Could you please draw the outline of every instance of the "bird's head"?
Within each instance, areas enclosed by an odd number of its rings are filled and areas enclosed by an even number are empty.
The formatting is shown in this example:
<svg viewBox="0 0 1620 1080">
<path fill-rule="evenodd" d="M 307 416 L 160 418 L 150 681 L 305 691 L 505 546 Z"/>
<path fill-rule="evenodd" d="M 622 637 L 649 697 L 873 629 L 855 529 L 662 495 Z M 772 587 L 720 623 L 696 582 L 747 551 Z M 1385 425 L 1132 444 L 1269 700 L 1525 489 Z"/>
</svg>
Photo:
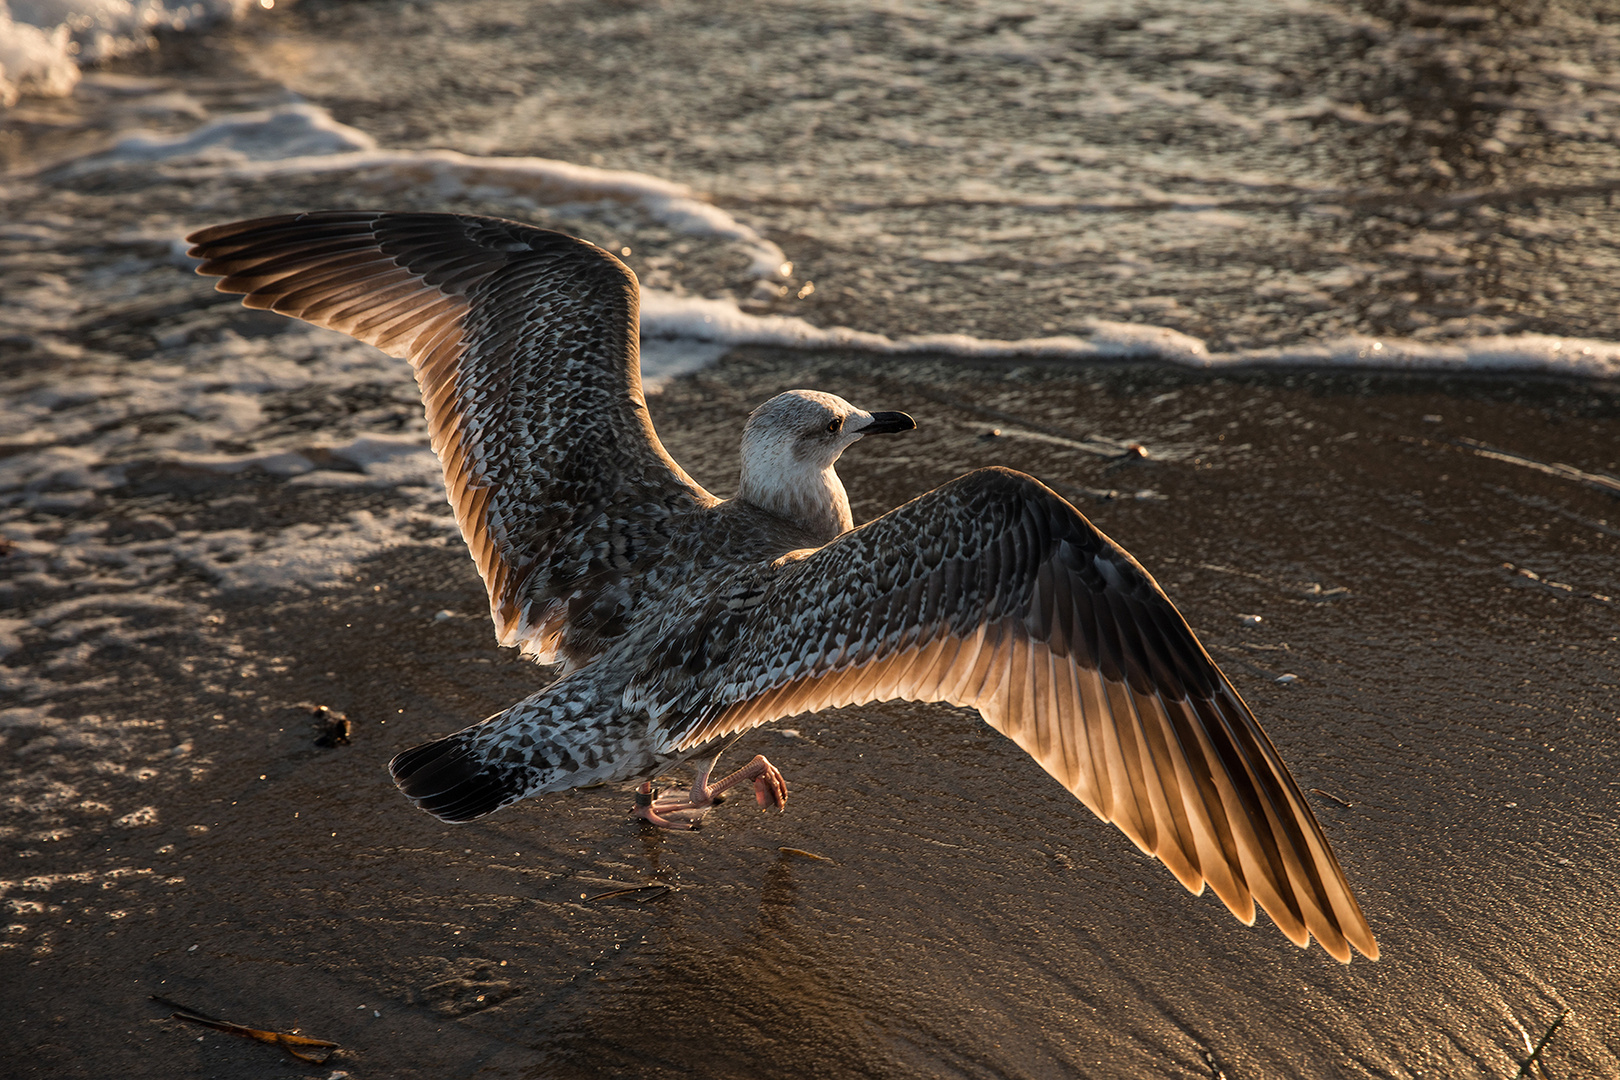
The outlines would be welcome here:
<svg viewBox="0 0 1620 1080">
<path fill-rule="evenodd" d="M 830 513 L 840 526 L 832 535 L 850 527 L 847 497 L 832 467 L 844 450 L 867 434 L 894 433 L 916 428 L 913 418 L 902 412 L 866 412 L 835 395 L 810 390 L 791 390 L 773 397 L 752 411 L 742 437 L 742 472 L 738 497 L 805 523 L 813 523 L 818 533 L 825 532 L 826 524 L 822 519 Z"/>
<path fill-rule="evenodd" d="M 832 466 L 845 449 L 867 434 L 890 433 L 914 429 L 916 424 L 908 414 L 897 412 L 869 413 L 835 395 L 809 390 L 790 390 L 768 400 L 752 412 L 744 429 L 742 451 L 745 469 L 752 465 L 785 474 L 820 472 Z"/>
</svg>

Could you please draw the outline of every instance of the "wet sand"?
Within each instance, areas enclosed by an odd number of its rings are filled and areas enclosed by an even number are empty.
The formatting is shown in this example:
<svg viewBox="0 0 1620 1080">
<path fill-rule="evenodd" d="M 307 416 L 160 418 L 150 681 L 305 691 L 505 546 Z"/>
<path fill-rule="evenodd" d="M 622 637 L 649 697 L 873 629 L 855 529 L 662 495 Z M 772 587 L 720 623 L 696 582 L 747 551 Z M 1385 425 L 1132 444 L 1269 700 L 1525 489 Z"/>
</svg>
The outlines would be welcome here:
<svg viewBox="0 0 1620 1080">
<path fill-rule="evenodd" d="M 54 701 L 54 716 L 7 729 L 9 949 L 0 952 L 0 1005 L 13 1075 L 46 1077 L 588 1077 L 1511 1076 L 1567 1008 L 1540 1056 L 1555 1077 L 1620 1072 L 1620 867 L 1614 824 L 1620 528 L 1615 495 L 1560 467 L 1613 474 L 1620 389 L 1572 382 L 1325 372 L 1201 373 L 1153 365 L 1056 367 L 903 362 L 874 375 L 866 357 L 741 351 L 651 401 L 670 451 L 717 494 L 731 490 L 739 425 L 753 403 L 791 385 L 832 389 L 867 407 L 912 411 L 918 432 L 848 453 L 841 467 L 859 520 L 970 468 L 999 463 L 1032 472 L 1063 493 L 1153 571 L 1249 700 L 1312 801 L 1378 936 L 1384 960 L 1342 967 L 1318 949 L 1296 950 L 1265 920 L 1244 929 L 1211 896 L 1195 899 L 972 715 L 943 706 L 895 704 L 805 716 L 752 734 L 736 753 L 766 752 L 787 774 L 792 797 L 780 816 L 734 801 L 694 836 L 651 833 L 627 818 L 628 791 L 602 789 L 532 800 L 471 826 L 450 827 L 410 808 L 383 768 L 397 750 L 499 709 L 536 688 L 543 672 L 494 647 L 477 578 L 460 548 L 434 541 L 368 559 L 356 580 L 314 595 L 219 593 L 199 579 L 191 596 L 210 612 L 123 647 L 77 656 L 39 640 L 5 657 L 7 669 L 106 681 Z M 138 477 L 95 511 L 115 528 L 233 516 L 246 528 L 308 519 L 380 494 L 313 493 L 268 477 L 175 472 Z M 151 993 L 236 1022 L 338 1041 L 343 1049 L 324 1067 L 301 1065 L 277 1049 L 173 1022 Z M 352 745 L 317 747 L 309 702 L 347 713 Z M 1144 444 L 1150 457 L 1121 465 L 1081 449 L 1089 436 Z M 117 823 L 82 806 L 152 806 Z M 592 899 L 624 886 L 660 889 Z"/>
</svg>

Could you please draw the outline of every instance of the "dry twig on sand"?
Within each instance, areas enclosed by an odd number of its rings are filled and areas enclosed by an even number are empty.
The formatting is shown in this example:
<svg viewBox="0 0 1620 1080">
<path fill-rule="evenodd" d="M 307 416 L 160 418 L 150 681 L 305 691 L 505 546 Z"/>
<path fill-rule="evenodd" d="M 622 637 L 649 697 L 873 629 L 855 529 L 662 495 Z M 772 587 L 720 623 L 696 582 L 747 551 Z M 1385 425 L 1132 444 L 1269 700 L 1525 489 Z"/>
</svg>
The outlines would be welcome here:
<svg viewBox="0 0 1620 1080">
<path fill-rule="evenodd" d="M 169 999 L 152 994 L 150 999 L 177 1011 L 171 1013 L 171 1018 L 195 1024 L 218 1031 L 261 1042 L 280 1046 L 297 1059 L 314 1064 L 325 1064 L 340 1044 L 333 1042 L 305 1037 L 294 1033 L 275 1032 L 231 1023 L 207 1016 Z"/>
</svg>

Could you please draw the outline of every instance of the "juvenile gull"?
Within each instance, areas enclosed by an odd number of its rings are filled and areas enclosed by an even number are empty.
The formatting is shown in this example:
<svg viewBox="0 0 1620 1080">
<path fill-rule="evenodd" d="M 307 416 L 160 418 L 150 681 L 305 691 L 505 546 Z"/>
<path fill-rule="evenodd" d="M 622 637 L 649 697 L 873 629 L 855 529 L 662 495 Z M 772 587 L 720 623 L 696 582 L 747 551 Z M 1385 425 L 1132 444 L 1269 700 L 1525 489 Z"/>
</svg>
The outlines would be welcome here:
<svg viewBox="0 0 1620 1080">
<path fill-rule="evenodd" d="M 616 257 L 584 241 L 508 221 L 452 214 L 321 212 L 218 225 L 189 237 L 200 271 L 245 302 L 345 332 L 413 363 L 454 515 L 487 588 L 498 642 L 564 668 L 557 682 L 480 724 L 397 755 L 390 768 L 404 794 L 445 821 L 466 822 L 534 794 L 639 779 L 639 817 L 680 828 L 731 786 L 752 782 L 760 805 L 783 805 L 786 785 L 763 756 L 717 783 L 705 767 L 690 792 L 655 798 L 649 779 L 684 758 L 717 752 L 744 730 L 802 712 L 898 698 L 972 706 L 1098 815 L 1160 861 L 1195 895 L 1207 884 L 1241 921 L 1252 924 L 1257 903 L 1298 946 L 1315 937 L 1339 961 L 1379 950 L 1323 832 L 1267 735 L 1151 576 L 1063 499 L 1030 476 L 997 467 L 969 473 L 855 529 L 834 462 L 862 436 L 913 428 L 905 413 L 868 413 L 831 394 L 792 390 L 760 405 L 745 425 L 738 495 L 722 502 L 703 489 L 663 449 L 648 416 L 639 378 L 637 279 Z"/>
</svg>

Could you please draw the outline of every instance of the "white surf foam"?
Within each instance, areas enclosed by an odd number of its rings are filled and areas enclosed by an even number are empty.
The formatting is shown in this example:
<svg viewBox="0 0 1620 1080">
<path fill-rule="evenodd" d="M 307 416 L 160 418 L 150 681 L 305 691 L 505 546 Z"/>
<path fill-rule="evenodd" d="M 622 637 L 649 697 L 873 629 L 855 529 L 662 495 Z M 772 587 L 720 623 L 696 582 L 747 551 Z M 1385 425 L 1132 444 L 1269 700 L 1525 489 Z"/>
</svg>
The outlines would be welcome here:
<svg viewBox="0 0 1620 1080">
<path fill-rule="evenodd" d="M 11 106 L 23 95 L 66 96 L 79 83 L 81 67 L 152 48 L 154 30 L 186 31 L 199 29 L 240 14 L 258 0 L 9 0 L 0 0 L 0 105 Z"/>
<path fill-rule="evenodd" d="M 1198 365 L 1211 360 L 1204 342 L 1163 327 L 1093 320 L 1090 337 L 1062 336 L 1015 340 L 987 339 L 960 334 L 913 335 L 895 337 L 838 326 L 823 329 L 797 317 L 749 314 L 731 300 L 685 297 L 650 289 L 642 295 L 642 339 L 688 340 L 725 345 L 757 344 L 799 348 L 842 349 L 895 355 L 928 353 L 990 358 L 1021 356 L 1062 359 L 1157 358 Z"/>
<path fill-rule="evenodd" d="M 130 134 L 108 151 L 69 165 L 70 173 L 157 166 L 188 175 L 256 179 L 346 173 L 385 198 L 388 191 L 434 189 L 448 196 L 472 193 L 510 202 L 514 212 L 603 200 L 632 203 L 674 232 L 729 241 L 748 255 L 752 277 L 780 281 L 792 273 L 792 263 L 780 247 L 682 184 L 634 172 L 600 169 L 550 159 L 481 157 L 442 150 L 385 150 L 363 131 L 339 123 L 320 107 L 297 102 L 270 110 L 220 117 L 184 135 Z M 976 358 L 1032 357 L 1051 360 L 1156 359 L 1197 367 L 1256 365 L 1392 368 L 1416 370 L 1522 370 L 1605 378 L 1620 374 L 1620 343 L 1536 335 L 1468 337 L 1437 342 L 1350 337 L 1277 348 L 1212 352 L 1204 341 L 1166 327 L 1095 319 L 1086 334 L 1008 340 L 949 334 L 893 336 L 844 326 L 820 327 L 798 317 L 749 314 L 732 299 L 695 297 L 648 287 L 642 302 L 643 376 L 650 392 L 674 377 L 709 365 L 735 345 L 851 350 L 890 355 L 931 353 Z"/>
<path fill-rule="evenodd" d="M 1090 337 L 1065 336 L 1007 340 L 977 338 L 959 334 L 889 336 L 842 327 L 821 328 L 794 317 L 749 315 L 731 301 L 698 299 L 648 291 L 643 297 L 642 334 L 646 338 L 685 339 L 726 346 L 753 344 L 803 348 L 842 349 L 894 355 L 927 353 L 976 358 L 1028 357 L 1054 360 L 1151 359 L 1204 368 L 1250 366 L 1302 366 L 1382 368 L 1413 370 L 1491 371 L 1516 370 L 1605 378 L 1620 376 L 1620 343 L 1534 334 L 1467 337 L 1441 342 L 1423 342 L 1394 338 L 1347 337 L 1289 347 L 1212 352 L 1201 339 L 1161 326 L 1092 320 Z"/>
<path fill-rule="evenodd" d="M 172 162 L 242 166 L 252 162 L 276 162 L 283 172 L 291 164 L 331 155 L 366 154 L 376 150 L 376 141 L 360 130 L 337 122 L 327 111 L 301 102 L 272 109 L 235 114 L 214 119 L 183 135 L 163 135 L 140 130 L 120 138 L 110 150 L 84 160 L 70 172 L 90 172 L 127 163 Z"/>
<path fill-rule="evenodd" d="M 751 277 L 768 280 L 784 280 L 792 270 L 781 248 L 722 209 L 702 199 L 686 185 L 630 171 L 602 169 L 537 157 L 480 157 L 447 150 L 380 150 L 368 134 L 338 122 L 325 110 L 307 103 L 293 103 L 273 109 L 218 118 L 187 134 L 175 136 L 136 131 L 107 151 L 72 164 L 66 171 L 73 175 L 132 166 L 168 165 L 192 176 L 222 176 L 250 179 L 349 173 L 363 175 L 362 185 L 385 196 L 390 189 L 435 190 L 446 196 L 468 193 L 510 200 L 515 210 L 608 200 L 633 204 L 676 233 L 724 239 L 741 247 L 749 256 Z"/>
<path fill-rule="evenodd" d="M 1210 355 L 1210 365 L 1231 364 L 1390 368 L 1412 370 L 1489 371 L 1537 371 L 1554 374 L 1604 378 L 1620 377 L 1620 343 L 1536 334 L 1465 337 L 1442 342 L 1423 342 L 1392 338 L 1347 337 L 1320 343 Z"/>
</svg>

